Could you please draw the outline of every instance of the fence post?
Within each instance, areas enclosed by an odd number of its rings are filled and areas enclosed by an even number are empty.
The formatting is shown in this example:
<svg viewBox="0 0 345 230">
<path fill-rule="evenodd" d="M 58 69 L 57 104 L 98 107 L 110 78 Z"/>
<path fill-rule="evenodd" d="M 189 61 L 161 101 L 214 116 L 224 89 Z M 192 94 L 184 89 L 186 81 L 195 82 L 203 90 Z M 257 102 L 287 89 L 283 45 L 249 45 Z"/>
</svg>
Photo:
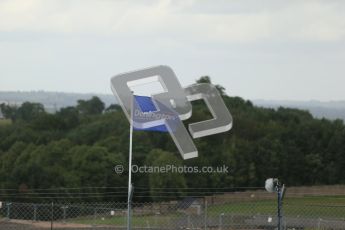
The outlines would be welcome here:
<svg viewBox="0 0 345 230">
<path fill-rule="evenodd" d="M 33 220 L 34 222 L 37 221 L 37 204 L 33 204 L 34 211 Z"/>
<path fill-rule="evenodd" d="M 205 196 L 204 201 L 204 230 L 207 230 L 207 200 Z"/>
<path fill-rule="evenodd" d="M 60 207 L 63 209 L 63 223 L 66 223 L 66 213 L 68 206 L 67 205 L 65 206 Z"/>
<path fill-rule="evenodd" d="M 10 207 L 12 203 L 6 203 L 7 207 L 7 218 L 10 219 Z"/>
<path fill-rule="evenodd" d="M 54 212 L 54 204 L 52 201 L 51 206 L 51 230 L 53 230 L 53 226 Z"/>
<path fill-rule="evenodd" d="M 322 219 L 320 217 L 319 219 L 317 229 L 320 229 L 321 225 L 321 223 Z"/>
<path fill-rule="evenodd" d="M 279 187 L 277 191 L 278 203 L 277 218 L 278 216 L 277 222 L 278 220 L 278 230 L 282 230 L 281 226 L 282 222 L 282 217 L 281 213 L 282 205 L 282 191 L 280 187 Z"/>
<path fill-rule="evenodd" d="M 158 228 L 158 219 L 160 212 L 155 212 L 155 216 L 154 221 L 155 228 Z"/>
<path fill-rule="evenodd" d="M 219 216 L 219 230 L 222 230 L 223 220 L 224 213 L 221 213 Z"/>
<path fill-rule="evenodd" d="M 97 207 L 94 208 L 93 222 L 93 227 L 96 226 L 97 212 Z"/>
</svg>

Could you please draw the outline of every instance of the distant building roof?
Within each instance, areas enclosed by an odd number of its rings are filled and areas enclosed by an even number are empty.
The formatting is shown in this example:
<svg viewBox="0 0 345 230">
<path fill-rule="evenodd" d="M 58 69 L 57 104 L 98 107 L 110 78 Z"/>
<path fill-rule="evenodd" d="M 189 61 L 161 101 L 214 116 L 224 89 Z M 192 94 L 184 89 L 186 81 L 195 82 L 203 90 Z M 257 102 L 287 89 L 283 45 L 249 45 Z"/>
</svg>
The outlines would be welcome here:
<svg viewBox="0 0 345 230">
<path fill-rule="evenodd" d="M 197 198 L 191 197 L 187 197 L 177 203 L 177 209 L 186 209 L 190 207 L 194 202 L 199 202 L 199 199 Z"/>
</svg>

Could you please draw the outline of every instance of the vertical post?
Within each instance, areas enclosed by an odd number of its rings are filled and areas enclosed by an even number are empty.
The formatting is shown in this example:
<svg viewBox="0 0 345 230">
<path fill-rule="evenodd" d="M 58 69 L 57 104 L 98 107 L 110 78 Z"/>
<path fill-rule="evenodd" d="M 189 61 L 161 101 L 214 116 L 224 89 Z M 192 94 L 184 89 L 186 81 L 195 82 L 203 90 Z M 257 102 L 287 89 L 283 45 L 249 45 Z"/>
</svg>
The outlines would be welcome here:
<svg viewBox="0 0 345 230">
<path fill-rule="evenodd" d="M 155 228 L 158 228 L 158 218 L 159 212 L 156 212 L 155 215 L 154 222 Z"/>
<path fill-rule="evenodd" d="M 223 219 L 224 213 L 221 213 L 219 216 L 219 230 L 222 230 L 223 223 Z"/>
<path fill-rule="evenodd" d="M 321 226 L 321 223 L 322 219 L 320 217 L 317 225 L 317 229 L 319 230 Z"/>
<path fill-rule="evenodd" d="M 7 204 L 7 218 L 10 219 L 10 209 L 11 203 L 7 203 L 6 206 Z"/>
<path fill-rule="evenodd" d="M 281 211 L 281 205 L 282 207 L 281 201 L 282 203 L 281 194 L 282 196 L 281 191 L 282 193 L 281 188 L 278 184 L 277 192 L 278 200 L 278 227 L 277 225 L 278 229 L 279 230 L 281 230 L 281 218 L 282 220 Z"/>
<path fill-rule="evenodd" d="M 51 206 L 51 230 L 53 230 L 53 226 L 54 212 L 54 204 L 52 201 Z"/>
<path fill-rule="evenodd" d="M 33 220 L 34 222 L 37 221 L 37 204 L 33 204 L 34 211 Z"/>
<path fill-rule="evenodd" d="M 207 200 L 205 196 L 204 199 L 204 230 L 207 230 Z"/>
<path fill-rule="evenodd" d="M 128 168 L 129 172 L 128 177 L 128 199 L 127 206 L 128 204 L 127 217 L 127 230 L 131 230 L 131 205 L 132 187 L 132 183 L 131 179 L 132 175 L 132 147 L 133 129 L 133 119 L 134 101 L 134 96 L 132 91 L 131 96 L 131 111 L 130 128 L 129 147 L 129 164 Z"/>
<path fill-rule="evenodd" d="M 95 206 L 93 214 L 93 226 L 96 226 L 97 216 L 97 209 Z"/>
<path fill-rule="evenodd" d="M 62 207 L 63 211 L 63 223 L 66 223 L 66 213 L 68 206 L 64 206 Z"/>
</svg>

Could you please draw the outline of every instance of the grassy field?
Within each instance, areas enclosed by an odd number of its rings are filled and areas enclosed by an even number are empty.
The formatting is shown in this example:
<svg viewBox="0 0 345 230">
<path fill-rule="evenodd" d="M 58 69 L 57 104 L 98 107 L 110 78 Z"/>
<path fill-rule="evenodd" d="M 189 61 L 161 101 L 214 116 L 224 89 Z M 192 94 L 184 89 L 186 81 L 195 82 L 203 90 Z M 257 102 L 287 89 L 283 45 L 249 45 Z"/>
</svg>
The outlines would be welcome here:
<svg viewBox="0 0 345 230">
<path fill-rule="evenodd" d="M 0 119 L 0 126 L 6 125 L 10 125 L 12 123 L 10 119 Z"/>
<path fill-rule="evenodd" d="M 311 197 L 295 198 L 287 198 L 284 202 L 283 210 L 284 216 L 294 217 L 309 218 L 340 219 L 345 218 L 345 196 L 309 196 Z M 212 205 L 207 208 L 207 217 L 216 219 L 223 213 L 225 217 L 232 215 L 270 215 L 275 216 L 276 214 L 277 204 L 275 200 L 260 200 L 256 201 L 250 201 L 234 202 L 221 205 Z M 135 226 L 147 227 L 152 226 L 163 226 L 177 218 L 186 218 L 186 214 L 179 212 L 175 212 L 164 215 L 159 215 L 133 216 L 132 223 Z M 108 225 L 126 226 L 126 216 L 107 216 L 99 216 L 95 218 L 88 217 L 68 220 L 68 222 L 85 224 Z"/>
<path fill-rule="evenodd" d="M 102 217 L 91 219 L 93 218 L 81 218 L 70 220 L 68 222 L 81 224 L 96 225 L 107 225 L 126 226 L 127 224 L 127 220 L 126 216 L 116 216 L 112 217 L 108 216 L 109 217 Z M 147 227 L 152 226 L 160 226 L 165 225 L 165 224 L 170 222 L 173 218 L 176 218 L 176 215 L 171 214 L 173 215 L 157 216 L 159 215 L 143 216 L 134 216 L 132 219 L 132 225 L 135 226 Z"/>
<path fill-rule="evenodd" d="M 345 218 L 345 196 L 320 196 L 316 197 L 311 195 L 310 197 L 296 198 L 288 198 L 284 200 L 283 207 L 283 212 L 286 216 L 301 217 L 341 218 Z M 210 207 L 208 210 L 209 215 L 220 215 L 221 213 L 238 214 L 245 214 L 243 215 L 252 214 L 275 214 L 277 209 L 277 202 L 274 200 L 259 200 L 261 201 L 247 202 L 234 202 L 230 204 L 219 205 Z"/>
</svg>

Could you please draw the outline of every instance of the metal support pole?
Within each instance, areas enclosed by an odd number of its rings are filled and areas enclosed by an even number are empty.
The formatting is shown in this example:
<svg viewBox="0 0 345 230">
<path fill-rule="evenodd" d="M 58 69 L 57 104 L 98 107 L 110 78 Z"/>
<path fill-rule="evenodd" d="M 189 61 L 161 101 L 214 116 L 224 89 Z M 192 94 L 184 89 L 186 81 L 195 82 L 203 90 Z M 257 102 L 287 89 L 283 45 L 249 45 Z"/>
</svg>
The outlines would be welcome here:
<svg viewBox="0 0 345 230">
<path fill-rule="evenodd" d="M 278 227 L 277 225 L 278 230 L 282 230 L 281 226 L 282 220 L 281 210 L 282 206 L 282 193 L 281 188 L 278 184 L 277 192 L 278 200 Z"/>
<path fill-rule="evenodd" d="M 37 204 L 35 204 L 33 205 L 34 211 L 33 220 L 34 222 L 37 221 Z"/>
<path fill-rule="evenodd" d="M 223 219 L 224 213 L 221 213 L 219 216 L 219 230 L 222 230 L 223 226 Z"/>
<path fill-rule="evenodd" d="M 63 211 L 63 223 L 66 223 L 66 213 L 68 206 L 64 206 L 62 207 Z"/>
<path fill-rule="evenodd" d="M 54 204 L 52 201 L 51 206 L 51 230 L 53 230 L 53 226 L 54 212 Z"/>
<path fill-rule="evenodd" d="M 205 205 L 204 210 L 204 230 L 207 230 L 207 200 L 205 196 L 204 201 L 204 207 Z"/>
<path fill-rule="evenodd" d="M 95 206 L 93 213 L 93 226 L 96 226 L 97 222 L 96 224 L 97 220 L 97 209 Z"/>
<path fill-rule="evenodd" d="M 128 198 L 127 205 L 128 203 L 127 210 L 127 230 L 131 230 L 131 206 L 133 190 L 132 181 L 132 148 L 133 128 L 133 121 L 134 105 L 135 101 L 134 103 L 135 97 L 134 99 L 133 91 L 131 94 L 131 111 L 130 128 L 129 147 L 129 164 L 128 171 L 129 169 L 128 180 Z"/>
<path fill-rule="evenodd" d="M 7 218 L 10 219 L 10 207 L 12 203 L 8 203 L 6 204 L 7 206 Z"/>
</svg>

